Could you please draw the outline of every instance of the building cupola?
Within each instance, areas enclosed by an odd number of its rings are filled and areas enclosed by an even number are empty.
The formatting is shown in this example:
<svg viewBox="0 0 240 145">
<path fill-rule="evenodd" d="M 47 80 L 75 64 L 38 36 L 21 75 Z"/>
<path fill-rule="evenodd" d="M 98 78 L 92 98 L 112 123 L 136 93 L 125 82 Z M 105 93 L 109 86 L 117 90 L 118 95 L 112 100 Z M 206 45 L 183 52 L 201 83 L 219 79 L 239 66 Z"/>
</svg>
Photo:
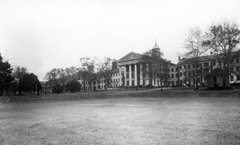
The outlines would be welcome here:
<svg viewBox="0 0 240 145">
<path fill-rule="evenodd" d="M 155 44 L 152 49 L 153 54 L 160 56 L 160 49 L 156 42 L 156 41 L 155 39 Z"/>
</svg>

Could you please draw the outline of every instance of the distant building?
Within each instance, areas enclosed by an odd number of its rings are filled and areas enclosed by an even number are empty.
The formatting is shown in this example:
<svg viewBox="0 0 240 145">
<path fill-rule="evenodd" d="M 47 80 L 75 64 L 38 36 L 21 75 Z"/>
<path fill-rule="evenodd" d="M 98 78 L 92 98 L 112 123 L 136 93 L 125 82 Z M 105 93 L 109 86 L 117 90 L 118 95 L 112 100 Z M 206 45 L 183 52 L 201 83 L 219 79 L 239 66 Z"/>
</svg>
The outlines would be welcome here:
<svg viewBox="0 0 240 145">
<path fill-rule="evenodd" d="M 168 86 L 169 86 L 173 87 L 178 85 L 178 78 L 177 80 L 178 76 L 178 66 L 176 64 L 170 63 L 168 69 Z"/>
<path fill-rule="evenodd" d="M 210 53 L 210 55 L 202 56 L 200 58 L 198 73 L 200 77 L 196 78 L 196 67 L 193 62 L 193 58 L 178 58 L 178 63 L 176 64 L 172 63 L 168 60 L 164 59 L 166 65 L 163 74 L 162 80 L 158 77 L 154 78 L 151 82 L 148 77 L 143 75 L 143 67 L 141 62 L 143 54 L 138 53 L 134 52 L 130 52 L 124 56 L 117 61 L 112 62 L 112 68 L 113 72 L 111 78 L 107 79 L 102 78 L 98 81 L 87 81 L 79 75 L 79 81 L 81 85 L 81 91 L 92 91 L 98 89 L 104 89 L 107 87 L 117 88 L 120 87 L 126 87 L 147 86 L 149 85 L 157 87 L 163 86 L 167 87 L 186 86 L 196 86 L 196 79 L 198 79 L 199 84 L 210 86 L 214 86 L 216 84 L 221 87 L 223 84 L 222 74 L 223 66 L 221 55 Z M 232 57 L 229 63 L 230 68 L 229 69 L 230 74 L 227 77 L 227 84 L 240 84 L 240 51 L 238 51 L 233 53 Z M 52 84 L 47 84 L 43 82 L 42 84 L 43 88 L 43 93 L 51 92 Z M 152 49 L 154 55 L 160 55 L 160 49 L 156 42 Z"/>
<path fill-rule="evenodd" d="M 52 93 L 52 89 L 53 85 L 49 82 L 44 81 L 40 81 L 41 87 L 42 87 L 41 94 L 45 94 Z"/>
<path fill-rule="evenodd" d="M 218 68 L 219 70 L 223 70 L 223 64 L 221 55 L 210 53 L 210 55 L 202 56 L 200 57 L 199 70 L 198 69 L 199 74 L 198 81 L 199 83 L 207 85 L 208 74 L 212 72 L 214 70 Z M 192 58 L 184 59 L 186 58 L 179 58 L 179 61 L 177 65 L 179 71 L 178 72 L 178 79 L 179 85 L 190 86 L 194 86 L 195 82 L 194 74 L 196 74 L 195 67 L 196 67 L 192 60 Z M 240 57 L 240 52 L 238 51 L 239 52 L 234 52 L 233 56 L 230 60 L 230 66 L 229 70 L 230 74 L 228 78 L 226 83 L 235 84 L 233 83 L 237 84 L 240 83 L 240 65 L 239 61 Z M 220 78 L 216 76 L 213 83 L 217 84 L 222 87 L 223 83 Z"/>
<path fill-rule="evenodd" d="M 175 86 L 177 82 L 176 74 L 176 70 L 177 66 L 169 61 L 165 60 L 167 63 L 171 71 L 167 72 L 169 77 L 167 81 L 166 80 L 161 82 L 162 81 L 158 78 L 156 78 L 152 80 L 152 84 L 150 84 L 149 78 L 145 77 L 143 77 L 142 71 L 143 67 L 140 62 L 142 58 L 142 54 L 137 53 L 133 52 L 131 52 L 129 53 L 118 60 L 119 76 L 118 75 L 119 82 L 119 86 L 128 87 L 142 85 L 144 86 L 147 85 L 157 86 L 155 87 L 161 86 L 161 83 L 164 86 Z M 152 49 L 153 53 L 157 55 L 160 54 L 160 49 L 156 42 Z"/>
</svg>

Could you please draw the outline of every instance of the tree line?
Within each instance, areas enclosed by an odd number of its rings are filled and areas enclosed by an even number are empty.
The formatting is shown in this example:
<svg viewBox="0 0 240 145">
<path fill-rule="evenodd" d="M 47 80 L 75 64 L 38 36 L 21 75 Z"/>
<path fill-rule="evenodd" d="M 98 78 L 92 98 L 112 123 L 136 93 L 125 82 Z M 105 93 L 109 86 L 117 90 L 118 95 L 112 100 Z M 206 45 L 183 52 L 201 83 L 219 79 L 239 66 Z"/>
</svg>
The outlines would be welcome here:
<svg viewBox="0 0 240 145">
<path fill-rule="evenodd" d="M 39 93 L 42 88 L 37 76 L 33 73 L 29 73 L 27 70 L 27 68 L 18 66 L 14 68 L 13 69 L 11 65 L 6 59 L 5 61 L 0 53 L 0 95 L 9 95 L 10 92 L 14 94 L 16 96 L 18 91 L 18 95 L 26 94 L 30 94 L 35 93 L 39 94 Z"/>
<path fill-rule="evenodd" d="M 82 57 L 80 60 L 78 67 L 74 66 L 63 69 L 64 68 L 55 68 L 46 73 L 45 78 L 52 85 L 53 89 L 52 88 L 53 93 L 61 93 L 65 91 L 69 91 L 73 93 L 76 92 L 83 90 L 84 92 L 86 89 L 86 82 L 88 82 L 90 86 L 90 87 L 95 86 L 99 87 L 102 80 L 108 88 L 110 85 L 112 74 L 117 70 L 112 68 L 112 65 L 116 64 L 115 60 L 110 58 L 106 58 L 100 59 L 96 58 Z M 98 88 L 93 88 L 96 89 Z"/>
</svg>

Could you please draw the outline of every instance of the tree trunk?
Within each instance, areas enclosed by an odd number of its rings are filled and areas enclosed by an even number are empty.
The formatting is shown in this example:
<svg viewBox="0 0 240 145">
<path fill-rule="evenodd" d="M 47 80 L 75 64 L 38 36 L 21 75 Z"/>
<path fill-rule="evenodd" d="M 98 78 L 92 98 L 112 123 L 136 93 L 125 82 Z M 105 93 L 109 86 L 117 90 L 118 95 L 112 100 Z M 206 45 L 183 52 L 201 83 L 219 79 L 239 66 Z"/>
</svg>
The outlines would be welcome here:
<svg viewBox="0 0 240 145">
<path fill-rule="evenodd" d="M 160 81 L 161 93 L 162 91 L 162 79 L 161 70 L 162 72 L 161 66 L 159 67 L 160 71 Z"/>
<path fill-rule="evenodd" d="M 83 80 L 83 91 L 86 91 L 85 84 L 85 80 Z"/>
<path fill-rule="evenodd" d="M 162 76 L 160 74 L 160 80 L 161 86 L 160 84 L 161 90 L 162 93 Z"/>
<path fill-rule="evenodd" d="M 198 67 L 199 67 L 197 63 L 196 66 L 196 82 L 195 80 L 196 86 L 196 91 L 198 91 L 199 90 L 198 85 Z"/>
<path fill-rule="evenodd" d="M 19 95 L 22 95 L 22 93 L 21 89 L 17 90 L 19 91 Z"/>
</svg>

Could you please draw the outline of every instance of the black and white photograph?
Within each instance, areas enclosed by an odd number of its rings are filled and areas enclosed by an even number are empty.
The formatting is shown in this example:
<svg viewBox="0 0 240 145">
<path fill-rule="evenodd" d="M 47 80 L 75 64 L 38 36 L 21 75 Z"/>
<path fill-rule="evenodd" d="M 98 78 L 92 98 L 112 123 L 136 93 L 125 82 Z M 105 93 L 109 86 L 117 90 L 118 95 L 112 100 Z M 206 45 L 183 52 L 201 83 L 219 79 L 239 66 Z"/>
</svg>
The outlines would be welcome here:
<svg viewBox="0 0 240 145">
<path fill-rule="evenodd" d="M 143 145 L 240 145 L 240 0 L 234 0 L 0 0 L 0 145 Z"/>
</svg>

